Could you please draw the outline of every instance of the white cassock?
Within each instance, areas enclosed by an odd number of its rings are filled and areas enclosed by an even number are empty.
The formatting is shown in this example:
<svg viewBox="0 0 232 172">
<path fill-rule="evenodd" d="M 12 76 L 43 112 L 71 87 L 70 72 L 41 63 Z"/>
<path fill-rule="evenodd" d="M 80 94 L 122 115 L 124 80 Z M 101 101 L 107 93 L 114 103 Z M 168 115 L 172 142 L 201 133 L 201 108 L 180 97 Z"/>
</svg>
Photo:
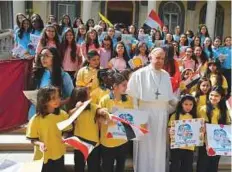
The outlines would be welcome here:
<svg viewBox="0 0 232 172">
<path fill-rule="evenodd" d="M 135 106 L 140 110 L 145 110 L 149 113 L 148 126 L 149 133 L 141 138 L 139 141 L 134 141 L 134 155 L 133 159 L 134 163 L 134 168 L 135 172 L 165 172 L 166 156 L 166 136 L 168 113 L 171 102 L 175 104 L 176 100 L 173 94 L 172 89 L 170 78 L 169 74 L 166 71 L 162 70 L 159 71 L 154 69 L 151 64 L 133 73 L 128 83 L 127 94 L 134 98 Z"/>
</svg>

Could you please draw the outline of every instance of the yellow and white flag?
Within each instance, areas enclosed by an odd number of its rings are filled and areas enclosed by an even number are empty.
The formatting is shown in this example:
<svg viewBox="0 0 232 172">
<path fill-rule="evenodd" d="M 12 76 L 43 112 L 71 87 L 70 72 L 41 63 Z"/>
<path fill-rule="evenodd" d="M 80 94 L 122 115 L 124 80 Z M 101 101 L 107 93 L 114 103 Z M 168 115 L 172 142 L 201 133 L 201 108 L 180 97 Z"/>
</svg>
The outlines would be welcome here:
<svg viewBox="0 0 232 172">
<path fill-rule="evenodd" d="M 101 19 L 111 27 L 113 27 L 113 24 L 103 15 L 99 12 L 100 13 L 98 13 Z"/>
</svg>

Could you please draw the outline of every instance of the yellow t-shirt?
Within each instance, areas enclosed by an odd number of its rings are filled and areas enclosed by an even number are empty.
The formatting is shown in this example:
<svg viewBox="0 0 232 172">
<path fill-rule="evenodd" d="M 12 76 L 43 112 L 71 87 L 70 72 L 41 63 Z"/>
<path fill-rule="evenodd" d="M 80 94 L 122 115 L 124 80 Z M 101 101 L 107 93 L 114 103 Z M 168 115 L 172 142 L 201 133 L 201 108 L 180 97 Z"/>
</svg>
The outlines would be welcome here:
<svg viewBox="0 0 232 172">
<path fill-rule="evenodd" d="M 212 124 L 218 124 L 219 118 L 220 120 L 221 115 L 220 111 L 218 107 L 216 107 L 212 110 L 211 123 Z M 209 122 L 209 120 L 207 114 L 207 106 L 205 105 L 201 107 L 197 113 L 199 118 L 204 118 L 205 120 L 205 122 Z M 230 124 L 231 123 L 230 114 L 229 116 L 229 111 L 227 111 L 227 117 L 226 124 Z"/>
<path fill-rule="evenodd" d="M 191 114 L 187 113 L 185 114 L 180 114 L 179 119 L 180 120 L 182 120 L 193 119 Z M 168 127 L 171 127 L 171 122 L 174 121 L 175 121 L 176 114 L 173 114 L 170 118 L 170 119 L 168 123 Z M 191 147 L 183 147 L 178 149 L 184 149 L 194 151 L 195 147 L 193 146 L 189 146 Z"/>
<path fill-rule="evenodd" d="M 97 104 L 98 105 L 100 101 L 101 98 L 106 95 L 109 94 L 110 90 L 108 89 L 103 90 L 102 88 L 98 87 L 92 91 L 90 95 L 92 101 L 90 102 Z"/>
<path fill-rule="evenodd" d="M 62 141 L 62 131 L 60 131 L 57 127 L 57 123 L 65 120 L 69 118 L 69 116 L 65 111 L 61 110 L 59 115 L 51 114 L 46 115 L 48 116 L 43 117 L 39 115 L 37 115 L 33 116 L 29 122 L 26 133 L 27 138 L 32 140 L 37 139 L 42 142 L 44 143 L 47 148 L 47 150 L 44 154 L 44 163 L 46 164 L 49 159 L 54 160 L 56 160 L 63 156 L 66 152 L 65 145 Z M 34 160 L 38 160 L 42 158 L 43 154 L 40 150 L 38 145 L 34 145 Z M 72 129 L 72 125 L 71 125 L 67 127 L 64 131 L 68 131 Z"/>
<path fill-rule="evenodd" d="M 98 70 L 90 67 L 85 66 L 87 67 L 85 67 L 81 68 L 78 72 L 76 80 L 76 86 L 80 86 L 89 87 L 90 89 L 90 93 L 99 86 L 99 82 L 97 76 L 97 74 Z"/>
<path fill-rule="evenodd" d="M 122 100 L 118 101 L 114 99 L 112 92 L 110 92 L 110 93 L 106 95 L 101 99 L 99 104 L 101 108 L 107 108 L 109 112 L 112 112 L 113 107 L 119 108 L 123 108 L 132 109 L 133 107 L 133 102 L 131 97 L 128 96 L 127 95 L 125 100 Z M 106 137 L 108 126 L 107 124 L 103 124 L 102 126 L 101 124 L 101 135 L 100 142 L 103 146 L 108 147 L 116 147 L 126 143 L 128 141 L 121 139 L 114 139 L 108 138 Z"/>
<path fill-rule="evenodd" d="M 206 105 L 207 95 L 203 95 L 199 96 L 199 97 L 197 101 L 197 113 L 199 111 L 201 107 Z M 197 115 L 199 118 L 198 114 Z"/>
<path fill-rule="evenodd" d="M 212 86 L 212 87 L 216 86 L 217 82 L 217 74 L 210 74 L 210 79 Z M 222 80 L 222 88 L 225 90 L 229 89 L 228 88 L 228 84 L 226 79 L 223 75 Z"/>
<path fill-rule="evenodd" d="M 99 143 L 99 129 L 98 125 L 95 121 L 95 117 L 98 106 L 95 104 L 91 103 L 90 105 L 90 109 L 84 110 L 76 120 L 75 123 L 74 131 L 74 135 L 75 135 L 90 141 L 98 143 L 96 145 L 100 144 Z"/>
</svg>

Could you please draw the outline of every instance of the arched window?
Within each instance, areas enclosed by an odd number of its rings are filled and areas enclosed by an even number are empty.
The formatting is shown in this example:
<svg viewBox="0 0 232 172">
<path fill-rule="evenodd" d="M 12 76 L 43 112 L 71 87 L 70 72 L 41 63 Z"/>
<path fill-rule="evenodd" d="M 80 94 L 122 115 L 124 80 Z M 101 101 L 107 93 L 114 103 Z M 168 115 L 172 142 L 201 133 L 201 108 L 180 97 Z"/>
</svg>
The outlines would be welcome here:
<svg viewBox="0 0 232 172">
<path fill-rule="evenodd" d="M 224 18 L 224 8 L 218 3 L 217 2 L 216 9 L 215 25 L 214 32 L 214 36 L 218 36 L 222 37 L 223 35 Z M 200 15 L 199 24 L 205 24 L 206 20 L 206 15 L 207 3 L 205 3 L 205 5 L 201 8 Z"/>
<path fill-rule="evenodd" d="M 174 33 L 174 28 L 178 25 L 180 26 L 182 31 L 184 30 L 184 20 L 185 12 L 184 7 L 182 3 L 183 2 L 166 1 L 162 1 L 159 7 L 159 13 L 160 17 L 164 24 L 168 26 L 170 32 Z"/>
</svg>

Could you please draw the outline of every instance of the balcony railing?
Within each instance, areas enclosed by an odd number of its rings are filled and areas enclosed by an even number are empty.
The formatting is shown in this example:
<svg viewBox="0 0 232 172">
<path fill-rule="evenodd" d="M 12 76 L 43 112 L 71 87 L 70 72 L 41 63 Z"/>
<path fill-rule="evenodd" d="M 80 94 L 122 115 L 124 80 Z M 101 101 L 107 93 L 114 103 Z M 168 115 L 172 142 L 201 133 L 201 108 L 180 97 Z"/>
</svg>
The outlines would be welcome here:
<svg viewBox="0 0 232 172">
<path fill-rule="evenodd" d="M 13 31 L 9 29 L 10 30 L 0 30 L 0 60 L 6 60 L 10 58 L 11 56 L 11 51 L 13 48 L 14 44 L 14 40 Z"/>
</svg>

